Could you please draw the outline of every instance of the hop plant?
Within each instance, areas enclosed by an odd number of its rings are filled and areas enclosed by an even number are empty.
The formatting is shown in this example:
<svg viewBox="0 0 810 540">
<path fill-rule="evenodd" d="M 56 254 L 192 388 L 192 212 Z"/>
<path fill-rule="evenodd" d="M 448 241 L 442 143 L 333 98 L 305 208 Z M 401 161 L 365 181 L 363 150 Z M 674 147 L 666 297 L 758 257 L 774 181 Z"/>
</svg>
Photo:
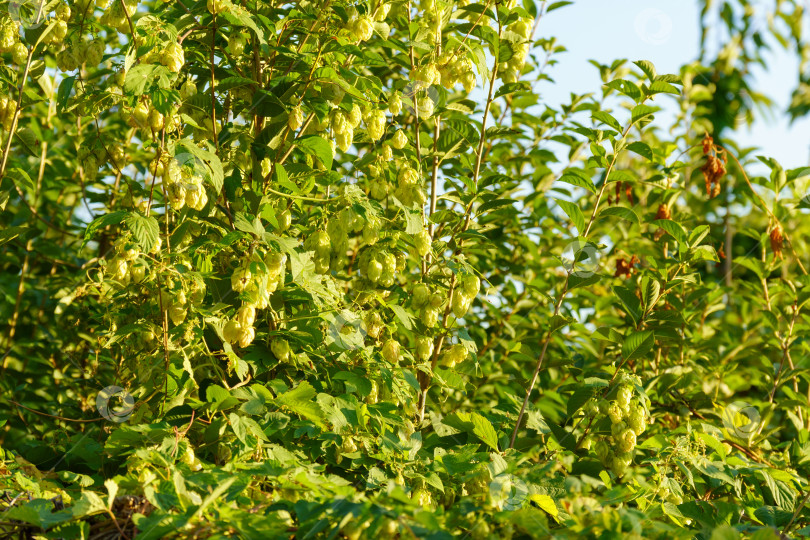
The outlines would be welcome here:
<svg viewBox="0 0 810 540">
<path fill-rule="evenodd" d="M 393 115 L 398 115 L 402 110 L 402 102 L 401 97 L 399 93 L 394 93 L 390 98 L 388 102 L 388 108 L 389 112 Z"/>
<path fill-rule="evenodd" d="M 302 127 L 304 119 L 303 111 L 299 105 L 293 108 L 288 117 L 288 126 L 292 131 L 296 131 Z"/>
<path fill-rule="evenodd" d="M 181 70 L 185 62 L 183 47 L 178 43 L 174 42 L 167 46 L 160 58 L 160 62 L 164 65 L 171 71 L 177 73 Z"/>
<path fill-rule="evenodd" d="M 367 121 L 367 131 L 372 141 L 376 141 L 380 139 L 384 133 L 386 117 L 383 111 L 379 110 L 374 110 Z"/>
<path fill-rule="evenodd" d="M 401 130 L 397 130 L 391 140 L 391 145 L 394 149 L 401 150 L 407 145 L 408 141 L 407 135 Z"/>
</svg>

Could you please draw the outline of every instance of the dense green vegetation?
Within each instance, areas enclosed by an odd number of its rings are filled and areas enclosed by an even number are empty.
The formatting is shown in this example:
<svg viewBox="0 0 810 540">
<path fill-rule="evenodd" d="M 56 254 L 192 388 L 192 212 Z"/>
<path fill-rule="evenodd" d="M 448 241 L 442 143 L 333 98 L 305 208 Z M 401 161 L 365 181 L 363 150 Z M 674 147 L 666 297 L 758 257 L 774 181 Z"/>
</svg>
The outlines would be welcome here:
<svg viewBox="0 0 810 540">
<path fill-rule="evenodd" d="M 808 19 L 799 0 L 702 2 L 702 41 L 722 45 L 671 75 L 638 58 L 594 65 L 604 82 L 556 109 L 543 102 L 539 87 L 554 84 L 547 69 L 566 58 L 544 17 L 571 2 L 318 0 L 95 1 L 27 0 L 0 8 L 0 210 L 0 538 L 633 538 L 776 539 L 810 535 L 810 327 L 808 263 L 810 169 L 789 169 L 734 142 L 734 129 L 771 105 L 750 79 L 754 66 L 767 66 L 769 48 L 785 48 L 804 60 L 789 113 L 800 118 L 810 108 Z"/>
</svg>

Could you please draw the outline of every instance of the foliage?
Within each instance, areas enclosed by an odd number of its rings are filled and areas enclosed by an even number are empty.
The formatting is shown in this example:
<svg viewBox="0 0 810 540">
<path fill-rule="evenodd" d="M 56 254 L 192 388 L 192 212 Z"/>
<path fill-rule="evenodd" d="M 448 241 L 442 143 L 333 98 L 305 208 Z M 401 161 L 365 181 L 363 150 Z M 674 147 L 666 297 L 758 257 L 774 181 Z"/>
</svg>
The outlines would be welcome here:
<svg viewBox="0 0 810 540">
<path fill-rule="evenodd" d="M 753 91 L 749 73 L 772 41 L 807 52 L 799 2 L 777 2 L 767 31 L 752 28 L 749 2 L 723 3 L 720 13 L 728 45 L 673 74 L 660 74 L 645 60 L 597 64 L 604 85 L 555 109 L 542 102 L 540 89 L 565 50 L 541 25 L 548 13 L 570 2 L 399 2 L 178 0 L 171 2 L 10 3 L 0 19 L 3 149 L 0 171 L 0 309 L 4 323 L 0 409 L 3 534 L 67 537 L 526 538 L 540 537 L 771 538 L 810 534 L 810 384 L 808 352 L 810 282 L 805 271 L 809 175 L 733 145 L 731 130 L 769 100 Z M 706 2 L 702 23 L 706 42 L 712 3 Z M 767 177 L 749 173 L 755 163 L 772 171 Z M 790 114 L 808 112 L 798 97 Z"/>
</svg>

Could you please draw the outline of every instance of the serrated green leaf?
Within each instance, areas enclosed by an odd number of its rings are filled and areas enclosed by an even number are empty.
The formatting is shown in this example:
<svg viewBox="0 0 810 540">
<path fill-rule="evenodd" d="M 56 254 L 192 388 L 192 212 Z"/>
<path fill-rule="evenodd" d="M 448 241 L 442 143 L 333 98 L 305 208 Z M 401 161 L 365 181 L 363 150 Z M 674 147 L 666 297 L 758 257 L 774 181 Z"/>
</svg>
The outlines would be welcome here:
<svg viewBox="0 0 810 540">
<path fill-rule="evenodd" d="M 615 216 L 639 225 L 640 224 L 640 220 L 637 214 L 632 209 L 619 206 L 612 206 L 606 207 L 599 213 L 600 218 L 603 217 Z"/>
<path fill-rule="evenodd" d="M 559 205 L 572 221 L 580 235 L 584 234 L 585 228 L 585 218 L 579 207 L 575 204 L 564 200 L 556 199 L 557 204 Z"/>
<path fill-rule="evenodd" d="M 652 222 L 652 224 L 661 228 L 681 244 L 688 245 L 687 234 L 683 227 L 677 222 L 667 219 L 659 219 Z"/>
<path fill-rule="evenodd" d="M 618 132 L 622 134 L 622 128 L 618 121 L 611 115 L 604 111 L 595 111 L 592 113 L 592 117 L 602 123 L 607 125 Z"/>
<path fill-rule="evenodd" d="M 654 66 L 652 62 L 645 60 L 637 60 L 639 61 L 632 62 L 641 69 L 650 81 L 654 81 L 656 77 L 656 71 Z"/>
<path fill-rule="evenodd" d="M 597 192 L 593 182 L 586 172 L 580 169 L 568 169 L 558 180 L 573 185 L 584 188 L 594 194 Z"/>
<path fill-rule="evenodd" d="M 132 212 L 127 214 L 124 220 L 140 247 L 141 251 L 148 252 L 156 245 L 159 237 L 159 225 L 155 217 L 151 216 L 147 217 L 135 212 Z"/>
<path fill-rule="evenodd" d="M 326 170 L 330 170 L 332 166 L 333 156 L 331 147 L 328 141 L 317 135 L 307 135 L 296 140 L 296 146 L 306 153 L 315 156 L 324 166 Z"/>
<path fill-rule="evenodd" d="M 647 119 L 651 120 L 653 113 L 657 112 L 661 108 L 641 104 L 634 107 L 631 114 L 631 122 L 635 124 L 643 119 Z"/>
<path fill-rule="evenodd" d="M 622 356 L 625 361 L 641 357 L 651 350 L 655 342 L 655 337 L 653 332 L 649 331 L 643 331 L 641 332 L 633 331 L 624 341 L 622 345 Z"/>
<path fill-rule="evenodd" d="M 316 395 L 315 389 L 305 380 L 295 388 L 277 397 L 275 403 L 288 409 L 294 413 L 310 420 L 321 428 L 325 427 L 324 420 L 324 412 L 314 399 Z"/>
</svg>

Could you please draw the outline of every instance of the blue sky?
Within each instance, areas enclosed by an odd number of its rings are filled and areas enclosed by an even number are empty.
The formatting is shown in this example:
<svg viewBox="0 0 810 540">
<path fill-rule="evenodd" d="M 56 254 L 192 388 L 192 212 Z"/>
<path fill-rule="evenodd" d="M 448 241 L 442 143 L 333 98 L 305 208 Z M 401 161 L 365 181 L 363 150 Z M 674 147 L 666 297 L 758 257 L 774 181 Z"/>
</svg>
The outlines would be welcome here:
<svg viewBox="0 0 810 540">
<path fill-rule="evenodd" d="M 693 0 L 580 0 L 546 15 L 534 37 L 555 36 L 569 51 L 558 56 L 559 64 L 547 72 L 556 82 L 539 87 L 544 102 L 554 107 L 566 101 L 570 92 L 583 93 L 598 91 L 601 83 L 597 71 L 587 60 L 592 59 L 608 64 L 618 58 L 651 60 L 659 73 L 677 73 L 680 66 L 697 59 L 699 43 L 699 23 L 698 2 Z M 769 57 L 768 71 L 755 72 L 755 88 L 773 98 L 776 106 L 770 118 L 760 116 L 750 129 L 744 126 L 739 128 L 735 137 L 740 145 L 758 147 L 757 153 L 775 158 L 787 169 L 810 166 L 810 117 L 791 123 L 784 112 L 797 81 L 798 60 L 795 53 L 775 48 Z"/>
</svg>

